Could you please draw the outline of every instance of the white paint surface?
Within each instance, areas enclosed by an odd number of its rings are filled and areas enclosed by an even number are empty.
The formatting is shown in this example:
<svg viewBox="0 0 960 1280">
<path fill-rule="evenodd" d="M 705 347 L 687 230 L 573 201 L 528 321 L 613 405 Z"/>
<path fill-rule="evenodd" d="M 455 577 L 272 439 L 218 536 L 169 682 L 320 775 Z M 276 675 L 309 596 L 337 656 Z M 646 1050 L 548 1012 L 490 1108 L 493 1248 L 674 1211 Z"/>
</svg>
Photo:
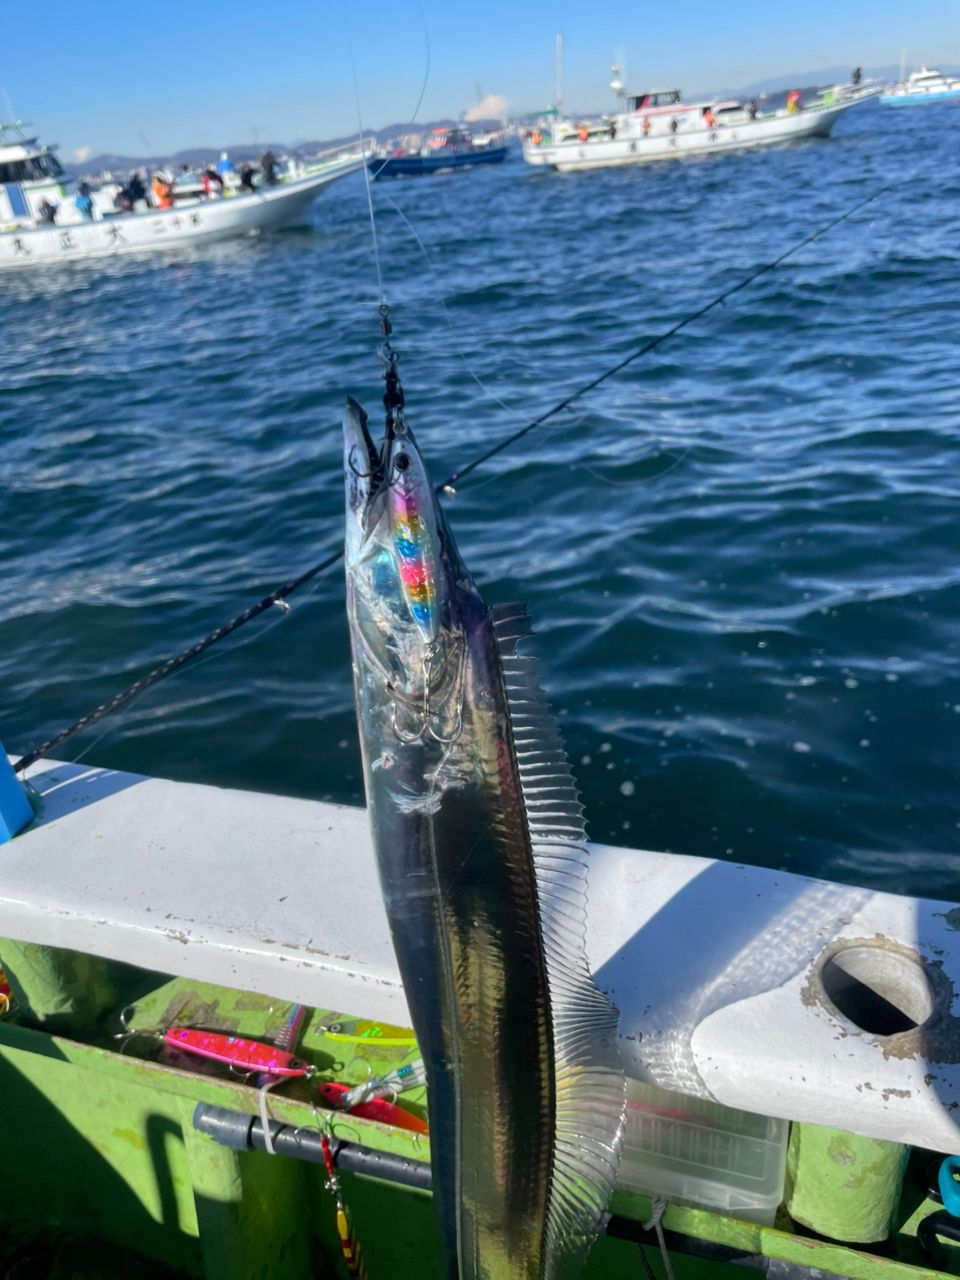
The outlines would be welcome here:
<svg viewBox="0 0 960 1280">
<path fill-rule="evenodd" d="M 921 1046 L 915 1056 L 896 1056 L 889 1041 L 858 1031 L 825 1002 L 809 999 L 810 984 L 825 947 L 838 940 L 881 938 L 914 951 L 960 986 L 960 940 L 949 905 L 899 897 L 709 860 L 593 845 L 589 949 L 598 981 L 620 1007 L 623 1052 L 630 1075 L 753 1111 L 824 1124 L 946 1151 L 960 1150 L 960 1063 L 940 1063 Z M 387 929 L 364 811 L 308 801 L 156 780 L 105 770 L 47 762 L 31 776 L 45 805 L 41 821 L 0 850 L 0 936 L 81 950 L 165 972 L 406 1025 L 408 1016 Z M 956 1020 L 941 1017 L 940 1056 L 960 1057 Z"/>
</svg>

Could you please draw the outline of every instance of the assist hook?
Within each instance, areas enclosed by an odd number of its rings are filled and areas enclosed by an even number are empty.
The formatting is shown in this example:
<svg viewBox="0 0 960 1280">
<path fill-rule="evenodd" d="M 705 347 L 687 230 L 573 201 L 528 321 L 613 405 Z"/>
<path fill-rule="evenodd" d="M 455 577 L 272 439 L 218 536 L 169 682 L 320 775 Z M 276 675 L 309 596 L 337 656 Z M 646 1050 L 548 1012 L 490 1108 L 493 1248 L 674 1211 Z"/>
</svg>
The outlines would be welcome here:
<svg viewBox="0 0 960 1280">
<path fill-rule="evenodd" d="M 383 398 L 386 414 L 386 430 L 388 441 L 397 433 L 403 434 L 405 428 L 403 412 L 405 400 L 398 369 L 398 356 L 391 345 L 392 324 L 390 318 L 390 310 L 387 302 L 382 302 L 378 309 L 382 339 L 378 349 L 378 355 L 384 367 L 383 378 L 385 382 L 385 392 Z"/>
</svg>

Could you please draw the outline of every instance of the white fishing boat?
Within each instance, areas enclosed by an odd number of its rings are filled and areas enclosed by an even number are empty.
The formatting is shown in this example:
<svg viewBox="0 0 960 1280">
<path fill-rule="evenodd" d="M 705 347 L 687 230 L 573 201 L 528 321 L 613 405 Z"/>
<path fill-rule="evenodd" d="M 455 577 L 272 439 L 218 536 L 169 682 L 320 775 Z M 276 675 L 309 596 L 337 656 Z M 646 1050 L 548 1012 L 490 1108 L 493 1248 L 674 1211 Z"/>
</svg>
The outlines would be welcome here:
<svg viewBox="0 0 960 1280">
<path fill-rule="evenodd" d="M 680 89 L 673 88 L 635 94 L 625 92 L 615 71 L 612 87 L 624 103 L 624 109 L 611 117 L 585 122 L 555 119 L 525 134 L 522 153 L 529 164 L 565 170 L 580 170 L 642 163 L 735 150 L 828 135 L 839 117 L 852 107 L 878 94 L 878 85 L 834 86 L 805 103 L 799 93 L 790 94 L 784 108 L 763 112 L 756 104 L 730 100 L 707 100 L 685 104 Z"/>
<path fill-rule="evenodd" d="M 365 151 L 359 147 L 337 151 L 312 164 L 306 172 L 244 194 L 227 187 L 224 194 L 207 197 L 201 191 L 175 192 L 171 207 L 159 208 L 148 194 L 124 212 L 115 207 L 121 184 L 111 183 L 89 192 L 87 216 L 77 202 L 77 192 L 52 148 L 27 135 L 23 125 L 0 126 L 0 269 L 142 252 L 253 234 L 298 222 L 304 215 L 320 189 L 362 167 Z"/>
<path fill-rule="evenodd" d="M 911 74 L 908 79 L 883 90 L 879 101 L 885 106 L 895 107 L 921 105 L 960 99 L 960 77 L 945 75 L 938 70 L 922 66 L 920 70 Z"/>
</svg>

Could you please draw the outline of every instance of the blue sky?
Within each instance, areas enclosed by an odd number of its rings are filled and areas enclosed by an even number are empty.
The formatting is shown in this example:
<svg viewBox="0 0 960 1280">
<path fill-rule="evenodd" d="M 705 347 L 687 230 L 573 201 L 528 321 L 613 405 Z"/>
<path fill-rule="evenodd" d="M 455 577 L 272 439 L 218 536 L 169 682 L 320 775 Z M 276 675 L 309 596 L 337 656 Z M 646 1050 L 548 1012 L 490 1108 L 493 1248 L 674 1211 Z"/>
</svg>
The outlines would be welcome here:
<svg viewBox="0 0 960 1280">
<path fill-rule="evenodd" d="M 546 106 L 554 92 L 554 34 L 562 30 L 565 42 L 565 99 L 572 110 L 607 107 L 610 62 L 619 56 L 631 86 L 678 83 L 689 91 L 740 86 L 770 76 L 837 66 L 895 64 L 904 45 L 912 62 L 960 63 L 958 0 L 731 0 L 625 5 L 619 0 L 539 5 L 526 0 L 491 0 L 467 7 L 429 0 L 367 0 L 358 5 L 345 0 L 230 0 L 165 0 L 145 5 L 46 0 L 41 4 L 14 6 L 4 17 L 5 64 L 0 81 L 18 114 L 35 124 L 45 140 L 60 142 L 66 158 L 104 150 L 134 155 L 195 145 L 221 145 L 258 139 L 292 142 L 350 132 L 357 124 L 349 50 L 353 49 L 364 123 L 374 127 L 411 117 L 427 62 L 423 17 L 429 32 L 432 66 L 420 118 L 455 115 L 476 101 L 477 91 L 506 98 L 512 111 Z"/>
</svg>

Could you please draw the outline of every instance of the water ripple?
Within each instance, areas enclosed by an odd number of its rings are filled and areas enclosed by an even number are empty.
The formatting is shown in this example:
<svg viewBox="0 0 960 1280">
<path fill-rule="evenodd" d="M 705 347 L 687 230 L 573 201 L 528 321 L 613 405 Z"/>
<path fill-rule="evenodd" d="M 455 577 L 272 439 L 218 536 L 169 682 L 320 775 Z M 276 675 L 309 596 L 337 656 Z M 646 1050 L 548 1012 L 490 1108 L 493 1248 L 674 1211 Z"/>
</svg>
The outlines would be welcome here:
<svg viewBox="0 0 960 1280">
<path fill-rule="evenodd" d="M 931 109 L 906 122 L 874 105 L 850 113 L 829 142 L 630 171 L 554 176 L 511 162 L 499 169 L 379 189 L 381 247 L 411 418 L 438 475 L 446 475 L 895 175 L 899 187 L 484 467 L 449 504 L 463 552 L 491 600 L 527 599 L 539 630 L 536 645 L 597 839 L 759 862 L 906 892 L 960 895 L 960 819 L 955 802 L 958 684 L 960 280 L 956 270 L 954 116 Z M 8 604 L 0 619 L 3 741 L 12 749 L 29 747 L 326 553 L 342 531 L 339 418 L 347 392 L 377 409 L 376 290 L 361 182 L 351 178 L 317 200 L 311 229 L 189 252 L 5 277 L 0 425 Z M 339 568 L 295 598 L 291 615 L 265 618 L 73 746 L 99 763 L 171 776 L 355 802 L 362 796 Z"/>
</svg>

